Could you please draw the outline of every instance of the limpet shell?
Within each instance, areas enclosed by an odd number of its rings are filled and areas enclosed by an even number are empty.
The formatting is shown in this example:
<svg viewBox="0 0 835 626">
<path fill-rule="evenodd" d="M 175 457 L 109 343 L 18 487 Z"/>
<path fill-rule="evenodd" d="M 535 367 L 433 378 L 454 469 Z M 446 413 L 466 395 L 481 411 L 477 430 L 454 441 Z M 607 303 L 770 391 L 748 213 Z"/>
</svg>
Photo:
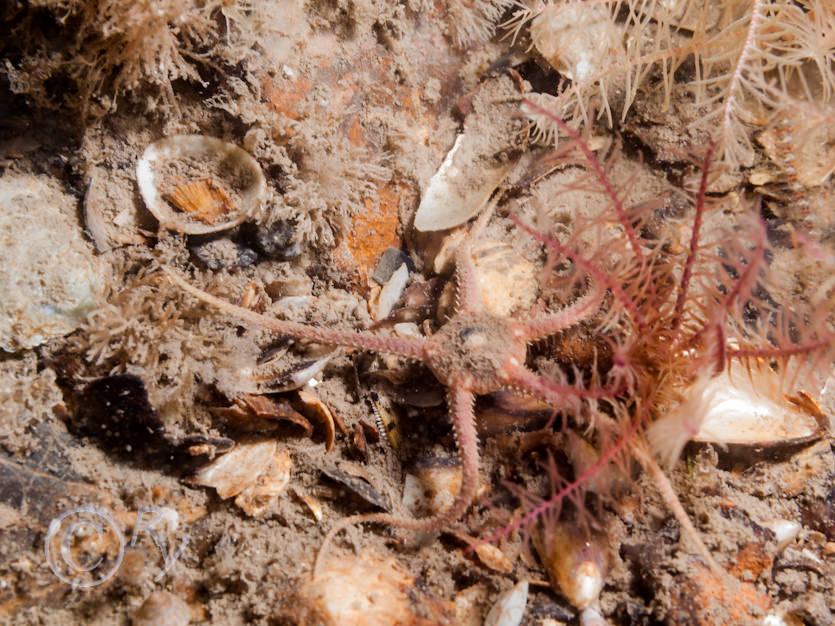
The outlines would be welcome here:
<svg viewBox="0 0 835 626">
<path fill-rule="evenodd" d="M 185 234 L 204 234 L 229 229 L 241 223 L 258 209 L 266 190 L 266 180 L 256 160 L 240 147 L 216 138 L 200 135 L 174 135 L 150 144 L 143 153 L 137 164 L 136 172 L 139 189 L 146 206 L 163 227 Z"/>
</svg>

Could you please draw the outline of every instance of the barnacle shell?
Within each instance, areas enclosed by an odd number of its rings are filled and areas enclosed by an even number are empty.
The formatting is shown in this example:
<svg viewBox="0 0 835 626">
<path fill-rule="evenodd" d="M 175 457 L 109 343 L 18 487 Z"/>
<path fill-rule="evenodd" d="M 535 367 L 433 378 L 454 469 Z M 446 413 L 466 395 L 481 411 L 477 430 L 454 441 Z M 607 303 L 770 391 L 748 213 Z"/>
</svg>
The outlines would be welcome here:
<svg viewBox="0 0 835 626">
<path fill-rule="evenodd" d="M 241 148 L 216 138 L 200 135 L 175 135 L 148 145 L 137 164 L 136 173 L 139 190 L 148 209 L 159 221 L 161 226 L 186 234 L 201 234 L 221 231 L 238 225 L 258 209 L 266 189 L 266 180 L 256 160 Z"/>
<path fill-rule="evenodd" d="M 623 54 L 623 34 L 611 18 L 607 8 L 602 5 L 572 5 L 564 3 L 553 3 L 545 5 L 531 23 L 530 33 L 533 44 L 539 53 L 556 69 L 567 78 L 579 82 L 590 79 L 616 63 Z"/>
<path fill-rule="evenodd" d="M 549 525 L 534 535 L 534 544 L 547 573 L 553 589 L 561 593 L 576 607 L 581 610 L 596 604 L 603 586 L 608 564 L 608 560 L 601 536 L 587 534 L 570 524 L 559 522 Z"/>
</svg>

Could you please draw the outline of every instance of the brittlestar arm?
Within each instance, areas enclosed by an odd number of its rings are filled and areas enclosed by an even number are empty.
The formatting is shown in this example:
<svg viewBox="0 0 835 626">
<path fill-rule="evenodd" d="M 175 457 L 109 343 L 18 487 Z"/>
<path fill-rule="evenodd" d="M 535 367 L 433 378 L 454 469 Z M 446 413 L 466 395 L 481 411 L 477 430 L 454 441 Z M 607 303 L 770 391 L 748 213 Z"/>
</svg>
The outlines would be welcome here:
<svg viewBox="0 0 835 626">
<path fill-rule="evenodd" d="M 475 267 L 471 255 L 471 235 L 467 235 L 460 243 L 455 255 L 456 269 L 456 313 L 476 313 L 482 310 L 480 294 Z"/>
<path fill-rule="evenodd" d="M 577 400 L 584 398 L 594 398 L 598 399 L 615 397 L 615 392 L 609 387 L 602 387 L 586 389 L 578 386 L 558 383 L 535 373 L 523 366 L 515 369 L 505 378 L 505 386 L 523 392 L 547 402 L 556 409 L 566 409 L 570 407 L 576 408 Z"/>
<path fill-rule="evenodd" d="M 593 285 L 586 294 L 571 304 L 554 313 L 533 318 L 519 320 L 527 341 L 532 341 L 546 337 L 578 323 L 595 313 L 599 308 L 602 296 L 602 292 Z"/>
<path fill-rule="evenodd" d="M 245 321 L 273 330 L 280 333 L 329 344 L 347 346 L 365 350 L 383 352 L 421 361 L 424 356 L 424 340 L 418 339 L 386 336 L 364 331 L 356 331 L 325 328 L 294 322 L 270 318 L 239 306 L 234 305 L 194 287 L 168 268 L 162 268 L 169 279 L 189 294 L 227 313 Z"/>
<path fill-rule="evenodd" d="M 342 519 L 327 533 L 321 545 L 314 569 L 314 576 L 318 575 L 325 561 L 324 556 L 329 545 L 339 532 L 349 526 L 360 523 L 382 523 L 418 532 L 428 532 L 442 529 L 462 516 L 474 499 L 478 486 L 478 444 L 473 407 L 474 395 L 468 390 L 459 386 L 451 386 L 448 391 L 448 403 L 459 451 L 462 472 L 461 487 L 452 505 L 440 514 L 421 519 L 398 516 L 386 513 L 378 513 L 350 516 Z"/>
</svg>

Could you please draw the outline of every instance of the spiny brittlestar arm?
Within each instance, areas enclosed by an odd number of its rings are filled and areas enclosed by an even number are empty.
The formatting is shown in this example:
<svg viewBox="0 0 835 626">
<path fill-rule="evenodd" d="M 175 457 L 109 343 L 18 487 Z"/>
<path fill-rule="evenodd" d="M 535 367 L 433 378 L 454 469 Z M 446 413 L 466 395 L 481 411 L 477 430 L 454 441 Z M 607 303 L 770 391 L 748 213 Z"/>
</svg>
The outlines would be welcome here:
<svg viewBox="0 0 835 626">
<path fill-rule="evenodd" d="M 475 266 L 471 254 L 472 242 L 483 229 L 492 215 L 502 193 L 498 191 L 488 202 L 469 232 L 460 243 L 455 253 L 456 279 L 456 305 L 455 309 L 458 314 L 467 313 L 478 313 L 483 311 Z"/>
<path fill-rule="evenodd" d="M 479 313 L 482 309 L 480 294 L 475 267 L 471 255 L 471 235 L 467 235 L 459 245 L 455 255 L 456 269 L 456 313 Z"/>
<path fill-rule="evenodd" d="M 547 402 L 556 409 L 564 409 L 581 398 L 611 398 L 615 396 L 615 391 L 610 387 L 594 387 L 587 389 L 573 385 L 557 383 L 533 372 L 525 367 L 521 366 L 507 374 L 504 381 L 506 386 L 523 392 Z"/>
<path fill-rule="evenodd" d="M 470 505 L 475 496 L 478 486 L 478 444 L 473 407 L 474 394 L 460 385 L 452 385 L 448 390 L 448 405 L 453 424 L 460 457 L 462 476 L 460 490 L 451 506 L 440 514 L 420 519 L 399 516 L 386 513 L 375 513 L 350 516 L 342 519 L 327 533 L 320 548 L 314 568 L 314 577 L 320 573 L 328 546 L 339 532 L 349 526 L 360 523 L 382 523 L 418 532 L 428 532 L 438 530 L 459 519 Z"/>
<path fill-rule="evenodd" d="M 353 331 L 319 327 L 300 323 L 270 318 L 239 306 L 234 305 L 194 287 L 168 268 L 162 268 L 168 278 L 185 291 L 204 302 L 214 306 L 222 311 L 248 322 L 285 334 L 320 342 L 388 353 L 417 360 L 424 359 L 424 341 L 420 339 L 386 336 L 364 331 Z"/>
<path fill-rule="evenodd" d="M 587 318 L 598 310 L 602 296 L 602 292 L 593 284 L 586 294 L 571 304 L 556 312 L 550 314 L 527 319 L 519 319 L 525 338 L 528 342 L 544 338 L 578 323 Z"/>
</svg>

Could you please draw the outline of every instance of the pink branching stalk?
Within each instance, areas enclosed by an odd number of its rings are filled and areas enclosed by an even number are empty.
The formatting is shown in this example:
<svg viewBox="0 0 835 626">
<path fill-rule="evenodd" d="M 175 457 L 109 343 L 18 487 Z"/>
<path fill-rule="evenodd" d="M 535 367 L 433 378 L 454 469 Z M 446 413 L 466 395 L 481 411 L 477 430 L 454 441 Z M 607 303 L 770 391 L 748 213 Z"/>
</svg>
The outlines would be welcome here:
<svg viewBox="0 0 835 626">
<path fill-rule="evenodd" d="M 832 312 L 801 315 L 772 301 L 766 288 L 770 277 L 765 226 L 755 211 L 741 218 L 735 230 L 711 227 L 711 216 L 722 209 L 721 201 L 708 196 L 718 145 L 710 144 L 701 158 L 701 175 L 691 197 L 692 217 L 686 254 L 674 254 L 634 225 L 648 223 L 653 204 L 628 210 L 622 203 L 623 192 L 578 133 L 544 108 L 526 101 L 524 106 L 553 121 L 584 156 L 590 182 L 580 188 L 597 192 L 607 207 L 595 218 L 575 216 L 574 233 L 565 240 L 552 233 L 539 231 L 513 217 L 516 224 L 545 247 L 548 254 L 547 268 L 572 267 L 574 284 L 588 282 L 601 286 L 608 294 L 595 330 L 613 349 L 609 370 L 586 374 L 593 379 L 609 381 L 590 395 L 578 382 L 574 398 L 582 400 L 584 417 L 569 415 L 588 427 L 584 439 L 593 441 L 598 454 L 593 463 L 574 465 L 574 477 L 561 476 L 553 462 L 546 467 L 553 489 L 547 497 L 537 497 L 516 486 L 513 490 L 523 503 L 524 512 L 487 539 L 493 540 L 522 528 L 527 534 L 538 520 L 558 519 L 569 501 L 574 515 L 583 518 L 590 483 L 598 496 L 606 496 L 600 478 L 611 470 L 622 469 L 630 457 L 638 460 L 654 481 L 700 554 L 715 571 L 719 571 L 685 513 L 656 457 L 669 467 L 676 462 L 686 442 L 699 431 L 702 407 L 710 405 L 710 399 L 694 397 L 710 378 L 729 372 L 735 361 L 769 374 L 779 373 L 785 386 L 793 385 L 800 370 L 807 372 L 822 360 L 835 361 L 835 336 L 830 327 Z M 618 223 L 625 236 L 618 238 L 609 225 Z M 614 389 L 614 396 L 599 392 Z M 561 155 L 571 154 L 562 146 Z M 562 386 L 561 393 L 572 394 Z"/>
</svg>

